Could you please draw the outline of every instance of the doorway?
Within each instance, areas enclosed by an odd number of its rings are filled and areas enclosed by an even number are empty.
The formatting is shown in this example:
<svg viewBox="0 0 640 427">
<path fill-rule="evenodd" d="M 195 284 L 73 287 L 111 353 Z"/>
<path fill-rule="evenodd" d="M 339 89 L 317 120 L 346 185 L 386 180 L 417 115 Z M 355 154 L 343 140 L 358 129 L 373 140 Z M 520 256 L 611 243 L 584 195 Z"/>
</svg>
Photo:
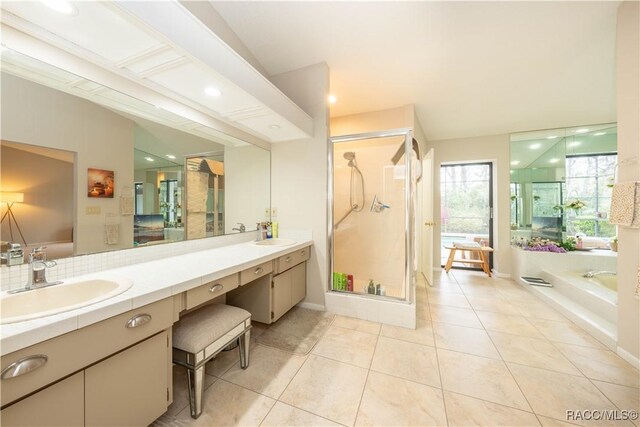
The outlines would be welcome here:
<svg viewBox="0 0 640 427">
<path fill-rule="evenodd" d="M 455 242 L 474 242 L 484 246 L 493 246 L 493 201 L 492 162 L 483 162 L 481 163 L 449 164 L 442 165 L 440 169 L 441 211 L 441 266 L 445 265 L 449 252 L 449 248 Z M 459 264 L 454 268 L 467 268 L 480 269 L 472 264 Z M 490 267 L 493 267 L 493 258 L 490 254 Z"/>
</svg>

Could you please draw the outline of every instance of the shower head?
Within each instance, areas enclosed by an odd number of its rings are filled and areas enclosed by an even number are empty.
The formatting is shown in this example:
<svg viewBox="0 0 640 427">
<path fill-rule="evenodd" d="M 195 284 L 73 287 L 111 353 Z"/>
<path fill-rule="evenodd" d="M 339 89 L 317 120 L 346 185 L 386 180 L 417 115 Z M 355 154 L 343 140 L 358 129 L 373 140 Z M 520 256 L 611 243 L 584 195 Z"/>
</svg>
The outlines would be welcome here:
<svg viewBox="0 0 640 427">
<path fill-rule="evenodd" d="M 345 160 L 347 160 L 351 161 L 355 160 L 355 152 L 345 152 L 343 156 Z"/>
</svg>

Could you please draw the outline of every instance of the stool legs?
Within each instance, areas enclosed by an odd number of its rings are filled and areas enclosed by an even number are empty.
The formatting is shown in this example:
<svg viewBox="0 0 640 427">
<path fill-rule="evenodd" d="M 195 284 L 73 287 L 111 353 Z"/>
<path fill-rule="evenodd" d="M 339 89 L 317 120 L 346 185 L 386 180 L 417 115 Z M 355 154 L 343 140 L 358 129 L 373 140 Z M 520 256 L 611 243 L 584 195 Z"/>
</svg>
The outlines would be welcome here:
<svg viewBox="0 0 640 427">
<path fill-rule="evenodd" d="M 453 263 L 456 251 L 455 247 L 454 249 L 453 247 L 451 250 L 450 248 L 450 253 L 447 261 L 445 265 L 445 272 L 447 272 L 447 274 L 452 267 L 452 263 Z"/>
<path fill-rule="evenodd" d="M 249 359 L 250 337 L 250 329 L 243 334 L 243 335 L 239 337 L 240 365 L 242 369 L 246 369 L 249 365 Z"/>
<path fill-rule="evenodd" d="M 202 401 L 203 389 L 205 366 L 203 365 L 196 369 L 187 369 L 189 394 L 191 415 L 195 419 L 201 415 L 202 409 Z"/>
</svg>

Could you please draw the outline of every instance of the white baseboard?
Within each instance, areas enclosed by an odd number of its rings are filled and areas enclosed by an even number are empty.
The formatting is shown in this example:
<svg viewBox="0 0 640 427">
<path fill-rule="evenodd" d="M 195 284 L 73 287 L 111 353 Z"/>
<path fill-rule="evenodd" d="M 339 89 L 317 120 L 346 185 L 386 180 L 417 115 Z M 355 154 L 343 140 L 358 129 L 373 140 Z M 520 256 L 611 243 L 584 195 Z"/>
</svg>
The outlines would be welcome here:
<svg viewBox="0 0 640 427">
<path fill-rule="evenodd" d="M 497 277 L 504 278 L 511 278 L 511 275 L 508 273 L 502 273 L 495 270 L 493 270 L 493 274 Z"/>
<path fill-rule="evenodd" d="M 640 369 L 640 358 L 636 357 L 627 351 L 618 346 L 616 351 L 618 355 L 631 364 L 637 369 Z"/>
<path fill-rule="evenodd" d="M 442 271 L 442 267 L 438 266 L 436 267 L 435 265 L 432 269 L 434 272 L 438 272 Z"/>
<path fill-rule="evenodd" d="M 305 302 L 301 302 L 296 305 L 299 307 L 318 311 L 326 311 L 326 309 L 324 305 L 317 304 Z"/>
</svg>

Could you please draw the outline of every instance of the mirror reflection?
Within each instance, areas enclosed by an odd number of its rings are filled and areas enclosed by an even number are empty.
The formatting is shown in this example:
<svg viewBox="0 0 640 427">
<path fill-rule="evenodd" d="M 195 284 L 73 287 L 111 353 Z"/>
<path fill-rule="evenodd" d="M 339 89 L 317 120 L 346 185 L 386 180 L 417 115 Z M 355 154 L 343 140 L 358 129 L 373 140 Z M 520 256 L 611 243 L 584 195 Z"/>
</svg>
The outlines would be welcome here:
<svg viewBox="0 0 640 427">
<path fill-rule="evenodd" d="M 2 215 L 8 214 L 2 222 L 3 247 L 10 242 L 19 243 L 26 254 L 34 247 L 47 246 L 47 256 L 52 258 L 158 244 L 255 230 L 257 222 L 264 221 L 270 206 L 270 151 L 234 138 L 96 83 L 7 49 L 3 49 L 1 147 Z"/>
<path fill-rule="evenodd" d="M 511 134 L 511 195 L 511 235 L 513 244 L 523 245 L 532 238 L 549 239 L 560 243 L 570 238 L 584 243 L 584 249 L 596 248 L 607 249 L 615 236 L 615 227 L 608 223 L 611 193 L 617 161 L 617 128 L 615 124 L 600 124 Z"/>
</svg>

